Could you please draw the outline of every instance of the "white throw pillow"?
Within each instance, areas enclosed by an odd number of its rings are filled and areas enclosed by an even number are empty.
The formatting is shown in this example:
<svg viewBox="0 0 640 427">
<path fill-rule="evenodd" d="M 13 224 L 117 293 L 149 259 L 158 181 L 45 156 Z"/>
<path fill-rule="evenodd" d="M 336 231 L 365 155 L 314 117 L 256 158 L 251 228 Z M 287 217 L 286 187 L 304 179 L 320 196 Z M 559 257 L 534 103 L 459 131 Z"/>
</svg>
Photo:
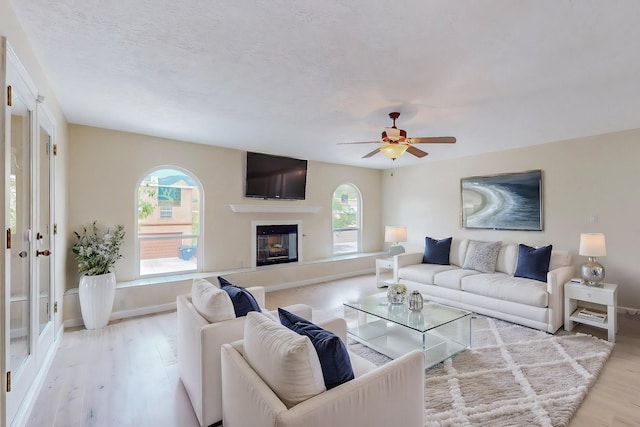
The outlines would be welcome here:
<svg viewBox="0 0 640 427">
<path fill-rule="evenodd" d="M 495 242 L 483 242 L 471 240 L 470 239 L 463 267 L 463 269 L 470 269 L 485 273 L 494 273 L 496 266 L 498 256 L 502 243 L 501 241 Z"/>
<path fill-rule="evenodd" d="M 289 408 L 326 390 L 322 370 L 316 350 L 308 337 L 300 335 L 277 322 L 273 322 L 263 315 L 256 312 L 249 312 L 246 317 L 244 335 L 244 356 L 248 363 L 285 405 Z"/>
<path fill-rule="evenodd" d="M 192 295 L 191 293 L 192 302 L 198 313 L 211 323 L 220 322 L 236 318 L 234 307 L 228 293 L 222 290 L 210 282 L 204 279 L 194 279 L 192 286 Z"/>
</svg>

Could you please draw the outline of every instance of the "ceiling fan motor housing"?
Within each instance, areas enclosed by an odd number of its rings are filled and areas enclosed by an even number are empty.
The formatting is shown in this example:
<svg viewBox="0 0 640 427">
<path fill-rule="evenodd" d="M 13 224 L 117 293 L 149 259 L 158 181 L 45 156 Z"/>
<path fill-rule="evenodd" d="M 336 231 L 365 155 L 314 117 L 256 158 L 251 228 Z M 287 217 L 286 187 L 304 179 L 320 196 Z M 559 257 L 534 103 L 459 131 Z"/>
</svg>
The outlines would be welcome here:
<svg viewBox="0 0 640 427">
<path fill-rule="evenodd" d="M 384 142 L 391 143 L 404 142 L 406 139 L 406 131 L 402 129 L 397 129 L 395 126 L 390 128 L 385 128 L 385 131 L 382 132 L 382 139 Z"/>
</svg>

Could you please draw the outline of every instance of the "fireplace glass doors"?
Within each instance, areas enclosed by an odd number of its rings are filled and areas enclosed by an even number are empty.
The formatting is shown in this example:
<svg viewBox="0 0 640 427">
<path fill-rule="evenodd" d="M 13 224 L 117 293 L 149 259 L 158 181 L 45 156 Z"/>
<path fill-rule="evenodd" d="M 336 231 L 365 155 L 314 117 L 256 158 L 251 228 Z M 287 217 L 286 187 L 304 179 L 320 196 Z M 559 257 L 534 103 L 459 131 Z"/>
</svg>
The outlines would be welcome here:
<svg viewBox="0 0 640 427">
<path fill-rule="evenodd" d="M 258 225 L 256 231 L 256 266 L 261 266 L 284 263 L 298 262 L 298 225 Z"/>
</svg>

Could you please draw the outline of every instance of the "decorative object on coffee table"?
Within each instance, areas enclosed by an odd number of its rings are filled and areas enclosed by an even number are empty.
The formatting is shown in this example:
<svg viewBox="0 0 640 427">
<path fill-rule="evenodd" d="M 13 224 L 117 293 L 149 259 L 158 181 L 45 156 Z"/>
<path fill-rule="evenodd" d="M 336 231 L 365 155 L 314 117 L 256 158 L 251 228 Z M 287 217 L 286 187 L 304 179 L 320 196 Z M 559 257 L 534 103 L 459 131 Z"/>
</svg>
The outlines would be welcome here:
<svg viewBox="0 0 640 427">
<path fill-rule="evenodd" d="M 422 310 L 424 303 L 423 298 L 421 294 L 418 290 L 413 290 L 409 296 L 408 301 L 408 307 L 410 310 L 415 311 Z"/>
<path fill-rule="evenodd" d="M 388 299 L 391 304 L 404 304 L 407 292 L 407 287 L 403 284 L 398 283 L 394 283 L 388 286 L 387 295 Z"/>
<path fill-rule="evenodd" d="M 580 237 L 580 241 L 579 254 L 588 257 L 587 261 L 581 268 L 581 274 L 585 284 L 589 286 L 601 286 L 600 283 L 605 277 L 605 269 L 596 259 L 597 256 L 606 256 L 606 245 L 604 233 L 583 233 Z"/>
</svg>

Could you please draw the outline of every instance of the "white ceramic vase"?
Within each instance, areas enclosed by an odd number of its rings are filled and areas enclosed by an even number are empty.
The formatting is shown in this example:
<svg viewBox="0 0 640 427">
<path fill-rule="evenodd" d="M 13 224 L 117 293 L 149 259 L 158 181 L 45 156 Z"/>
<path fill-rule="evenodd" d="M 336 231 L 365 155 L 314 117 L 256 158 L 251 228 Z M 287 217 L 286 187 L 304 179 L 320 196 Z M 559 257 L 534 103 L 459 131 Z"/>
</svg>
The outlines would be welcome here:
<svg viewBox="0 0 640 427">
<path fill-rule="evenodd" d="M 85 275 L 81 276 L 79 286 L 79 297 L 83 321 L 86 329 L 97 329 L 105 327 L 108 323 L 112 310 L 115 294 L 116 281 L 114 272 L 110 272 L 102 275 L 89 276 Z"/>
</svg>

